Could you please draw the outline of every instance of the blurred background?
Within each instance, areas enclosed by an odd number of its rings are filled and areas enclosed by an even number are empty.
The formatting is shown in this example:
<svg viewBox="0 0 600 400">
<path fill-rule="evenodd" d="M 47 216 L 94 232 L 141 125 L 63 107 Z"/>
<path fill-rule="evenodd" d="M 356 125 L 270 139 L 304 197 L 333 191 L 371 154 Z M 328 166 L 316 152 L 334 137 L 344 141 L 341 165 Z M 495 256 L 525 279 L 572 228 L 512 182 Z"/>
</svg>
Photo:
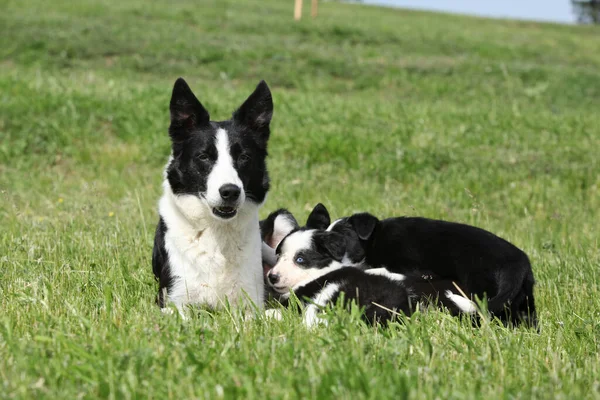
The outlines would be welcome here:
<svg viewBox="0 0 600 400">
<path fill-rule="evenodd" d="M 363 3 L 368 4 L 449 12 L 498 18 L 524 19 L 529 20 L 568 23 L 596 24 L 600 23 L 600 0 L 528 0 L 524 1 L 516 0 L 397 0 L 362 0 Z"/>
</svg>

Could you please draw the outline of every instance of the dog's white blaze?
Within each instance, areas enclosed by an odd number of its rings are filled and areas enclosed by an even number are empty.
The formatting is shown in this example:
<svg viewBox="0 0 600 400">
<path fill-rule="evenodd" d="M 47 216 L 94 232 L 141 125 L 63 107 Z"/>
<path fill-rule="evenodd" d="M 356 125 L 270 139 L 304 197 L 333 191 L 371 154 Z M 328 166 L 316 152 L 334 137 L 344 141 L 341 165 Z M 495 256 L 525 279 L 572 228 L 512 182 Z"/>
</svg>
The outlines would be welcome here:
<svg viewBox="0 0 600 400">
<path fill-rule="evenodd" d="M 283 245 L 281 251 L 282 255 L 288 255 L 293 256 L 300 250 L 306 249 L 310 249 L 315 231 L 316 230 L 304 230 L 295 232 L 287 237 Z"/>
<path fill-rule="evenodd" d="M 460 295 L 454 293 L 449 290 L 446 290 L 445 295 L 449 300 L 456 304 L 456 305 L 463 313 L 467 313 L 471 314 L 476 312 L 477 308 L 475 304 L 470 300 Z"/>
<path fill-rule="evenodd" d="M 312 299 L 312 303 L 308 305 L 305 309 L 304 320 L 304 324 L 309 328 L 321 323 L 326 324 L 326 321 L 318 317 L 318 314 L 321 308 L 325 306 L 335 295 L 339 291 L 340 285 L 338 284 L 332 283 L 324 286 Z"/>
<path fill-rule="evenodd" d="M 223 185 L 230 184 L 238 185 L 242 190 L 237 204 L 243 204 L 245 199 L 245 195 L 242 182 L 237 172 L 234 167 L 233 160 L 230 153 L 230 146 L 227 131 L 218 128 L 215 139 L 215 144 L 217 151 L 217 160 L 208 176 L 207 181 L 206 200 L 211 207 L 216 207 L 220 205 L 222 201 L 219 190 Z"/>
<path fill-rule="evenodd" d="M 383 276 L 391 280 L 396 281 L 402 281 L 406 279 L 405 275 L 400 274 L 391 272 L 385 268 L 374 268 L 372 269 L 368 269 L 364 271 L 366 273 L 372 275 L 376 275 Z"/>
</svg>

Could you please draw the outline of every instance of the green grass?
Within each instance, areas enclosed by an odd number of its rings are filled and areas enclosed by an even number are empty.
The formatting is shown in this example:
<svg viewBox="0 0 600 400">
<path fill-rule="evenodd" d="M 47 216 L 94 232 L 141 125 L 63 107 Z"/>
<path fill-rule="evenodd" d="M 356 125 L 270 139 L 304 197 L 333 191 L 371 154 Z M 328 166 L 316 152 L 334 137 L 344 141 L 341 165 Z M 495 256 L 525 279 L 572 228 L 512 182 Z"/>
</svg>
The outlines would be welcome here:
<svg viewBox="0 0 600 400">
<path fill-rule="evenodd" d="M 361 398 L 511 398 L 600 398 L 600 233 L 600 31 L 596 28 L 480 19 L 322 2 L 319 18 L 292 22 L 292 1 L 67 1 L 3 0 L 0 23 L 0 397 L 5 398 Z M 269 163 L 273 186 L 261 215 L 284 205 L 303 220 L 316 202 L 325 202 L 335 217 L 366 209 L 380 216 L 421 215 L 475 224 L 511 240 L 530 255 L 537 280 L 536 295 L 542 333 L 487 324 L 480 330 L 440 312 L 417 314 L 408 322 L 382 330 L 359 324 L 354 313 L 334 312 L 329 326 L 307 332 L 291 312 L 282 322 L 246 321 L 226 312 L 204 313 L 188 322 L 161 314 L 153 303 L 156 287 L 149 264 L 163 166 L 168 156 L 168 104 L 172 83 L 182 74 L 215 119 L 226 119 L 262 78 L 272 86 L 275 104 Z"/>
</svg>

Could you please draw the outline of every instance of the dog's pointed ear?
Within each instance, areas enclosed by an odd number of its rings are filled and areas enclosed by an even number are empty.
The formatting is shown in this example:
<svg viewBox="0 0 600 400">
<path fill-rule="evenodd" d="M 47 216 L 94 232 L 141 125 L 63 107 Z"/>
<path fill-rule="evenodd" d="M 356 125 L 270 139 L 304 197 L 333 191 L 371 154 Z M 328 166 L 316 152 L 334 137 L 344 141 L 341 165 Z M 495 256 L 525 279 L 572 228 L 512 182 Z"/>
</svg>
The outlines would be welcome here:
<svg viewBox="0 0 600 400">
<path fill-rule="evenodd" d="M 361 213 L 353 215 L 349 218 L 349 221 L 353 227 L 358 236 L 362 240 L 369 240 L 373 233 L 376 227 L 379 222 L 378 218 L 368 213 Z"/>
<path fill-rule="evenodd" d="M 318 247 L 320 251 L 323 251 L 328 254 L 336 261 L 341 262 L 343 258 L 346 253 L 346 241 L 343 235 L 336 232 L 325 231 L 323 232 L 319 232 L 315 234 L 315 243 Z"/>
<path fill-rule="evenodd" d="M 293 215 L 287 209 L 280 209 L 273 212 L 264 220 L 260 224 L 261 233 L 263 241 L 271 248 L 276 249 L 280 242 L 290 233 L 300 227 Z"/>
<path fill-rule="evenodd" d="M 183 78 L 178 78 L 174 85 L 172 95 L 170 102 L 170 109 L 171 123 L 169 129 L 169 134 L 173 140 L 180 140 L 186 137 L 190 132 L 199 127 L 209 124 L 210 117 L 208 112 L 196 97 L 186 82 Z"/>
<path fill-rule="evenodd" d="M 266 135 L 265 139 L 268 139 L 269 131 L 269 127 L 273 113 L 273 104 L 271 92 L 266 82 L 263 79 L 257 86 L 255 90 L 233 114 L 234 121 L 255 131 L 257 131 Z"/>
<path fill-rule="evenodd" d="M 331 221 L 330 216 L 327 209 L 322 203 L 318 203 L 313 209 L 307 218 L 306 227 L 310 229 L 326 229 L 330 225 Z"/>
</svg>

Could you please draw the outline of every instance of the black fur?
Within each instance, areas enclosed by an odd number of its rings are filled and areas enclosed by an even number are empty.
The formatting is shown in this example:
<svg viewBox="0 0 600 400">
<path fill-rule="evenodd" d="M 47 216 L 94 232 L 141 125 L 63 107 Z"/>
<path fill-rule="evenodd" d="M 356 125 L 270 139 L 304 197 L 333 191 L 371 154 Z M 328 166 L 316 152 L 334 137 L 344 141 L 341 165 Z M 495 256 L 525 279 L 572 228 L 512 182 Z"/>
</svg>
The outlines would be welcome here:
<svg viewBox="0 0 600 400">
<path fill-rule="evenodd" d="M 313 208 L 307 219 L 306 226 L 307 229 L 325 229 L 329 226 L 331 222 L 329 214 L 327 210 L 323 204 L 319 203 Z"/>
<path fill-rule="evenodd" d="M 534 279 L 529 259 L 525 253 L 507 241 L 485 230 L 464 224 L 414 217 L 391 218 L 380 221 L 369 213 L 356 214 L 337 223 L 332 230 L 343 233 L 349 248 L 359 245 L 364 250 L 364 262 L 370 267 L 384 267 L 393 272 L 404 274 L 409 273 L 439 279 L 455 280 L 464 292 L 469 296 L 487 297 L 489 311 L 506 323 L 517 325 L 522 322 L 532 326 L 536 325 L 536 313 L 533 293 Z"/>
<path fill-rule="evenodd" d="M 418 303 L 449 308 L 455 316 L 460 312 L 455 306 L 456 305 L 440 294 L 447 290 L 455 290 L 451 280 L 444 280 L 426 281 L 418 277 L 413 278 L 408 277 L 403 281 L 396 281 L 384 276 L 369 274 L 362 270 L 351 267 L 344 267 L 322 276 L 301 287 L 295 289 L 294 293 L 304 304 L 310 304 L 324 287 L 329 284 L 338 284 L 340 287 L 327 303 L 332 305 L 336 303 L 343 292 L 346 306 L 353 302 L 364 308 L 363 317 L 367 323 L 386 323 L 395 317 L 398 312 L 410 316 L 415 310 Z M 281 304 L 287 306 L 289 301 L 282 299 Z"/>
<path fill-rule="evenodd" d="M 169 273 L 168 262 L 168 256 L 166 251 L 164 238 L 167 228 L 162 218 L 160 218 L 156 228 L 152 258 L 153 272 L 157 280 L 159 280 L 160 284 L 159 290 L 156 299 L 156 304 L 163 308 L 166 304 L 165 294 L 163 288 L 170 288 L 172 279 Z"/>
</svg>

